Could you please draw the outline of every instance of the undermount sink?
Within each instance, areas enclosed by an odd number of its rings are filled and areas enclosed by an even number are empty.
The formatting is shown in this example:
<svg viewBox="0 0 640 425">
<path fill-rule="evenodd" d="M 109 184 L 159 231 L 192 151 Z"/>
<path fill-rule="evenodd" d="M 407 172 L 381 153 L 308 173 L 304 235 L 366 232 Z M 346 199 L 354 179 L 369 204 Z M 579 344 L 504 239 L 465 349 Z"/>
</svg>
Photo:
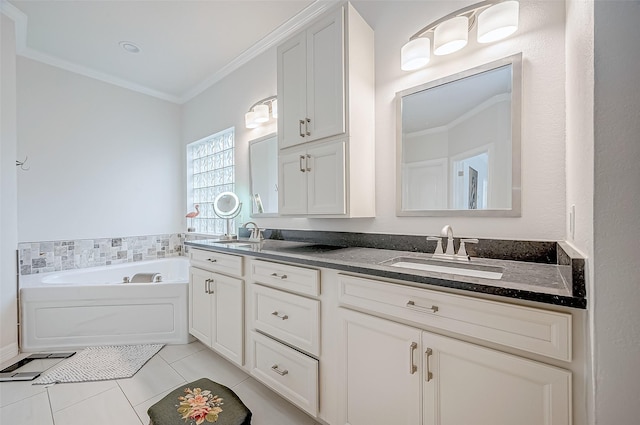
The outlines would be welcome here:
<svg viewBox="0 0 640 425">
<path fill-rule="evenodd" d="M 382 265 L 407 269 L 441 273 L 497 280 L 502 279 L 503 270 L 501 267 L 466 263 L 458 263 L 411 257 L 398 257 L 379 263 Z"/>
<path fill-rule="evenodd" d="M 213 241 L 213 243 L 227 246 L 231 248 L 248 248 L 260 242 L 244 241 L 240 241 L 236 239 L 230 239 L 228 240 L 217 240 Z"/>
</svg>

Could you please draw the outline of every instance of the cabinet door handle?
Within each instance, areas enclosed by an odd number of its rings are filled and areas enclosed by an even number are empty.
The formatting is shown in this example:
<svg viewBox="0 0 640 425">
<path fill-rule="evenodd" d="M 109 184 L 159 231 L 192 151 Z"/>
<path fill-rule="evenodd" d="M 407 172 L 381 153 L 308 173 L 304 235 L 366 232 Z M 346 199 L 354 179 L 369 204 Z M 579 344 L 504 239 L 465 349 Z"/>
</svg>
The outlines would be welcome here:
<svg viewBox="0 0 640 425">
<path fill-rule="evenodd" d="M 284 376 L 288 374 L 289 373 L 288 370 L 284 369 L 285 370 L 280 370 L 278 365 L 275 364 L 271 366 L 271 368 L 272 370 L 281 376 Z"/>
<path fill-rule="evenodd" d="M 285 274 L 279 275 L 275 272 L 271 274 L 271 276 L 276 277 L 282 279 L 287 279 L 287 275 Z"/>
<path fill-rule="evenodd" d="M 311 171 L 311 167 L 309 165 L 310 161 L 309 160 L 311 159 L 311 155 L 307 154 L 305 159 L 306 171 L 309 172 Z"/>
<path fill-rule="evenodd" d="M 427 348 L 425 352 L 426 367 L 425 368 L 425 378 L 426 382 L 428 382 L 433 379 L 433 375 L 431 371 L 430 370 L 430 365 L 429 360 L 433 352 L 431 348 Z"/>
<path fill-rule="evenodd" d="M 302 126 L 305 125 L 305 120 L 299 120 L 299 134 L 301 137 L 305 137 L 305 133 L 303 133 L 303 131 Z"/>
<path fill-rule="evenodd" d="M 311 123 L 311 119 L 310 118 L 306 118 L 305 123 L 305 132 L 306 136 L 311 136 L 311 134 L 309 130 L 309 124 Z"/>
<path fill-rule="evenodd" d="M 275 311 L 271 313 L 271 314 L 279 318 L 284 321 L 288 319 L 288 315 L 284 314 L 282 315 L 277 311 Z"/>
<path fill-rule="evenodd" d="M 217 262 L 217 259 L 212 258 L 208 258 L 207 261 L 214 263 Z"/>
<path fill-rule="evenodd" d="M 409 349 L 410 355 L 410 365 L 409 370 L 410 374 L 414 374 L 417 370 L 417 367 L 414 361 L 414 353 L 417 348 L 417 344 L 416 342 L 412 342 Z"/>
<path fill-rule="evenodd" d="M 300 155 L 299 158 L 299 167 L 300 171 L 304 173 L 305 172 L 305 168 L 303 164 L 304 159 L 305 161 L 305 157 L 304 155 Z"/>
<path fill-rule="evenodd" d="M 415 302 L 410 300 L 406 303 L 406 307 L 414 310 L 423 312 L 427 311 L 433 313 L 439 312 L 439 308 L 437 306 L 433 305 L 431 307 L 427 307 L 416 305 Z"/>
</svg>

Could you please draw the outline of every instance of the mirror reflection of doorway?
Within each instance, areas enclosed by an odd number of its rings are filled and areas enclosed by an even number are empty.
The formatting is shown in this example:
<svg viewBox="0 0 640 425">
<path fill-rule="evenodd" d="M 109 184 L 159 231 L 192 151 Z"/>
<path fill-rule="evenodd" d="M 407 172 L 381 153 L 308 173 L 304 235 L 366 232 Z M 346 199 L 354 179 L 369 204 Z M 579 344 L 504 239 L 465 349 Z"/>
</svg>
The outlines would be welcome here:
<svg viewBox="0 0 640 425">
<path fill-rule="evenodd" d="M 489 151 L 485 150 L 479 153 L 474 153 L 470 156 L 453 158 L 452 163 L 452 170 L 453 208 L 462 210 L 473 209 L 485 209 L 489 208 L 489 196 L 488 192 L 489 176 Z"/>
</svg>

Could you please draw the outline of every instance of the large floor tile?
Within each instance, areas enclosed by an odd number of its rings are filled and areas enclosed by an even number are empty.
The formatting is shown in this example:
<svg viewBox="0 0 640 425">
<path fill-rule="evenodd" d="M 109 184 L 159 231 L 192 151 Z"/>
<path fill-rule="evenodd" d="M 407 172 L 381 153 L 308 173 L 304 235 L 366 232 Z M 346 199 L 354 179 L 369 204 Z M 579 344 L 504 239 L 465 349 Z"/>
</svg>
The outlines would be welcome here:
<svg viewBox="0 0 640 425">
<path fill-rule="evenodd" d="M 179 374 L 163 359 L 157 355 L 148 362 L 131 378 L 117 380 L 118 384 L 133 407 L 167 390 L 173 389 L 185 382 L 184 378 Z"/>
<path fill-rule="evenodd" d="M 159 354 L 166 362 L 170 364 L 174 362 L 182 359 L 190 355 L 208 348 L 198 341 L 193 342 L 188 344 L 174 345 L 167 345 L 163 347 Z"/>
<path fill-rule="evenodd" d="M 24 399 L 4 407 L 0 408 L 0 424 L 5 425 L 29 424 L 50 425 L 54 424 L 49 404 L 47 393 L 43 392 Z"/>
<path fill-rule="evenodd" d="M 227 360 L 207 348 L 171 364 L 172 367 L 188 382 L 194 381 L 201 378 L 208 378 L 214 381 L 229 387 L 233 387 L 249 377 L 247 374 L 237 367 L 234 366 Z"/>
<path fill-rule="evenodd" d="M 249 378 L 237 386 L 232 389 L 243 402 L 252 411 L 252 425 L 318 425 L 318 423 L 309 416 L 275 393 L 253 378 Z"/>
<path fill-rule="evenodd" d="M 64 409 L 84 400 L 113 388 L 119 388 L 115 380 L 110 381 L 85 382 L 81 383 L 62 383 L 47 387 L 52 410 L 54 412 Z"/>
<path fill-rule="evenodd" d="M 40 393 L 47 393 L 44 385 L 32 385 L 32 382 L 28 381 L 22 382 L 0 382 L 0 407 L 3 407 Z"/>
<path fill-rule="evenodd" d="M 147 413 L 147 411 L 151 406 L 159 401 L 172 391 L 173 390 L 168 390 L 138 405 L 134 406 L 134 408 L 138 416 L 143 423 L 144 424 L 148 424 L 150 419 Z"/>
<path fill-rule="evenodd" d="M 55 425 L 84 425 L 88 424 L 95 425 L 143 425 L 128 401 L 119 388 L 113 388 L 76 404 L 67 408 L 54 413 Z"/>
</svg>

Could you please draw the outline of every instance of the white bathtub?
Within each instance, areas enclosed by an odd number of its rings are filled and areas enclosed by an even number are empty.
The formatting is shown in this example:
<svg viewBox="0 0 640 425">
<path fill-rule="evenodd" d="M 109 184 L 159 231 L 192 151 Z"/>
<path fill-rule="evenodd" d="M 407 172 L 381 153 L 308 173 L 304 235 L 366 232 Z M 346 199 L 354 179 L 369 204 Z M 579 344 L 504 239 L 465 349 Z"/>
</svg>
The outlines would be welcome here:
<svg viewBox="0 0 640 425">
<path fill-rule="evenodd" d="M 25 352 L 65 350 L 100 345 L 136 344 L 153 343 L 182 344 L 188 342 L 188 257 L 172 257 L 165 259 L 24 276 L 20 277 L 21 350 Z M 132 276 L 137 273 L 160 273 L 162 281 L 158 283 L 123 283 L 123 278 Z"/>
</svg>

